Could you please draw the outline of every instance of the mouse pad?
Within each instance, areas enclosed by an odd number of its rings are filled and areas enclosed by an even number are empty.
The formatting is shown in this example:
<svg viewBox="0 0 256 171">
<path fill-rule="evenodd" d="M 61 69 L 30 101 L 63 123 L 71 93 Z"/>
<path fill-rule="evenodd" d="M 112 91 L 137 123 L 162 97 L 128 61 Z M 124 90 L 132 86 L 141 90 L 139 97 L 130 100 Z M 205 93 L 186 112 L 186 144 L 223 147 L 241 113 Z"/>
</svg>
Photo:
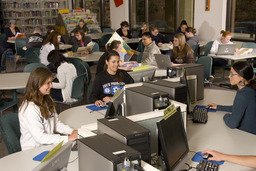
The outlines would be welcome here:
<svg viewBox="0 0 256 171">
<path fill-rule="evenodd" d="M 91 106 L 87 106 L 85 107 L 91 110 L 94 111 L 104 110 L 108 108 L 107 106 L 103 107 L 98 107 L 95 105 L 89 105 Z"/>
<path fill-rule="evenodd" d="M 199 162 L 203 159 L 203 160 L 207 160 L 208 162 L 208 160 L 203 158 L 202 156 L 202 154 L 200 150 L 199 152 L 198 152 L 193 156 L 192 161 L 197 162 Z M 215 161 L 212 160 L 212 161 L 209 162 L 215 163 L 221 165 L 225 162 L 223 161 L 219 161 L 221 162 Z"/>
<path fill-rule="evenodd" d="M 44 158 L 49 152 L 50 151 L 45 151 L 41 153 L 34 157 L 33 160 L 38 161 L 42 161 Z"/>
<path fill-rule="evenodd" d="M 207 107 L 204 105 L 197 105 L 196 104 L 195 109 L 196 107 L 205 109 Z M 218 110 L 214 109 L 208 109 L 208 112 L 216 112 Z"/>
</svg>

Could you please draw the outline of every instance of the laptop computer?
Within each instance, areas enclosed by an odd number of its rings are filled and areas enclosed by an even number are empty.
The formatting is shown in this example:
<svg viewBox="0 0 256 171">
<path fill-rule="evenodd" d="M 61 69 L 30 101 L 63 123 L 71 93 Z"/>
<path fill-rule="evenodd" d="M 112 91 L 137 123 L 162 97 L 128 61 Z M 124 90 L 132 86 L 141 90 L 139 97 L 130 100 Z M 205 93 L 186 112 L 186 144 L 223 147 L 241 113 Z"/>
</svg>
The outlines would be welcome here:
<svg viewBox="0 0 256 171">
<path fill-rule="evenodd" d="M 216 54 L 217 55 L 234 55 L 236 47 L 236 45 L 234 44 L 219 44 L 218 50 Z"/>
<path fill-rule="evenodd" d="M 158 68 L 161 69 L 166 69 L 171 67 L 171 60 L 169 55 L 163 54 L 154 54 Z"/>
</svg>

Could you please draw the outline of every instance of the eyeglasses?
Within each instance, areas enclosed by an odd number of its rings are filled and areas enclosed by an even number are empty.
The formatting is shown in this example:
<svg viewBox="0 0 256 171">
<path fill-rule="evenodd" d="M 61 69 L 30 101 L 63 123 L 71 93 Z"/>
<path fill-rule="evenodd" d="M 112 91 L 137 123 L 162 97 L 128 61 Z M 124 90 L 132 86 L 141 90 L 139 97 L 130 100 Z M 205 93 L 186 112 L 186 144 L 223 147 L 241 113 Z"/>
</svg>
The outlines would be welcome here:
<svg viewBox="0 0 256 171">
<path fill-rule="evenodd" d="M 239 75 L 237 74 L 231 74 L 231 72 L 229 76 L 232 77 L 236 75 Z"/>
</svg>

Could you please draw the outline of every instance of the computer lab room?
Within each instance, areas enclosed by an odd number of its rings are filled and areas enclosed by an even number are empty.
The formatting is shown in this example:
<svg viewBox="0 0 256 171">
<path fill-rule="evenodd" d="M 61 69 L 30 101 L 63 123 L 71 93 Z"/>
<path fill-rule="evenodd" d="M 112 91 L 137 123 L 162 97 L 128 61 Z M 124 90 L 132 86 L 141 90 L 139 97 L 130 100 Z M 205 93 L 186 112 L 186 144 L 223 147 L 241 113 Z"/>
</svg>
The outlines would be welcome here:
<svg viewBox="0 0 256 171">
<path fill-rule="evenodd" d="M 38 0 L 34 1 L 22 0 L 1 0 L 0 6 L 0 169 L 6 171 L 26 170 L 39 171 L 197 171 L 251 171 L 256 169 L 256 77 L 256 39 L 255 0 L 83 0 Z"/>
</svg>

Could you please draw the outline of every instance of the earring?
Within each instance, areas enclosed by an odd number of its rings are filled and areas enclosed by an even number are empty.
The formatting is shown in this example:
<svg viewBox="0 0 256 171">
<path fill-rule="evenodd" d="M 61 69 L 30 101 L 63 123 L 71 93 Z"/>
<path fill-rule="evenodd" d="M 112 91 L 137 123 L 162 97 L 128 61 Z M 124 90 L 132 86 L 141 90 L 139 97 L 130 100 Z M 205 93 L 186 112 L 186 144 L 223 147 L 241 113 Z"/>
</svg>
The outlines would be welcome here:
<svg viewBox="0 0 256 171">
<path fill-rule="evenodd" d="M 244 86 L 245 84 L 245 82 L 241 80 L 239 83 L 240 86 Z"/>
</svg>

